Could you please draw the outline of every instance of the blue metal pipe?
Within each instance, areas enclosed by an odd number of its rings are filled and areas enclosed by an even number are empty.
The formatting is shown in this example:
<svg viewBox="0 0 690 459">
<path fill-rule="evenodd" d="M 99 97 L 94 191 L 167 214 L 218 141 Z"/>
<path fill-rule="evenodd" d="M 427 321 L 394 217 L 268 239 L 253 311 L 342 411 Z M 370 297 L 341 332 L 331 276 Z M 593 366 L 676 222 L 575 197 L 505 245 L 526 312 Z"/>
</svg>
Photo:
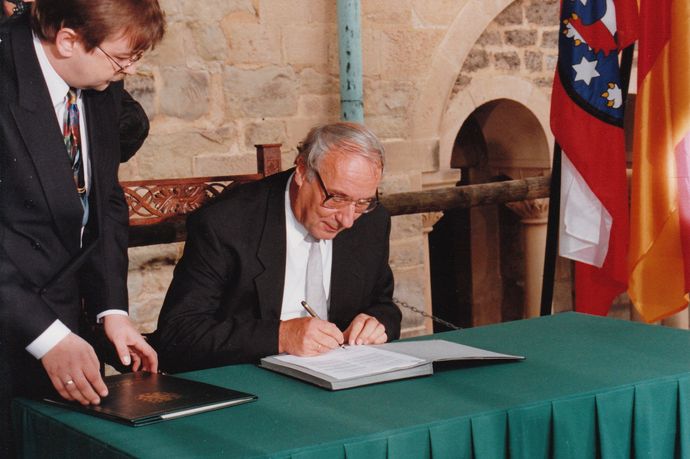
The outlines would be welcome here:
<svg viewBox="0 0 690 459">
<path fill-rule="evenodd" d="M 360 0 L 337 0 L 339 48 L 341 115 L 342 121 L 364 122 L 363 97 L 363 82 L 361 40 L 361 15 Z"/>
</svg>

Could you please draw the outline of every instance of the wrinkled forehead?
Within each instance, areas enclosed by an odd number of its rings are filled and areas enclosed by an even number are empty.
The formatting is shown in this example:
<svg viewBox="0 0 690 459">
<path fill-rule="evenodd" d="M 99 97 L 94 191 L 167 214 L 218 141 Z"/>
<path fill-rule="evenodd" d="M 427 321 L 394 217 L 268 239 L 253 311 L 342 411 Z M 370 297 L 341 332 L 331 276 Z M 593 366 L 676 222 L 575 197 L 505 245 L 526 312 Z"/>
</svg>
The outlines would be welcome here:
<svg viewBox="0 0 690 459">
<path fill-rule="evenodd" d="M 380 165 L 369 158 L 360 155 L 346 154 L 336 151 L 327 153 L 320 166 L 320 173 L 330 192 L 356 198 L 366 198 L 374 195 L 382 177 L 382 169 Z"/>
</svg>

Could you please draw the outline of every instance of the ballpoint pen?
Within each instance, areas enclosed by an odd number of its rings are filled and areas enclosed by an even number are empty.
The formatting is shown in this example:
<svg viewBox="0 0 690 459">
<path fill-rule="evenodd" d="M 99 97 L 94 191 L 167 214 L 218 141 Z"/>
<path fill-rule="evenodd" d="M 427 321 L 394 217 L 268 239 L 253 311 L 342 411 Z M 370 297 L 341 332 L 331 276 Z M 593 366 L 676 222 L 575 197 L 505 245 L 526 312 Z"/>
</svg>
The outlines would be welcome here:
<svg viewBox="0 0 690 459">
<path fill-rule="evenodd" d="M 311 317 L 315 318 L 320 319 L 320 318 L 316 312 L 310 307 L 306 301 L 302 301 L 300 302 L 303 307 L 308 313 Z M 344 349 L 346 349 L 345 348 L 344 344 L 340 344 L 339 346 Z"/>
</svg>

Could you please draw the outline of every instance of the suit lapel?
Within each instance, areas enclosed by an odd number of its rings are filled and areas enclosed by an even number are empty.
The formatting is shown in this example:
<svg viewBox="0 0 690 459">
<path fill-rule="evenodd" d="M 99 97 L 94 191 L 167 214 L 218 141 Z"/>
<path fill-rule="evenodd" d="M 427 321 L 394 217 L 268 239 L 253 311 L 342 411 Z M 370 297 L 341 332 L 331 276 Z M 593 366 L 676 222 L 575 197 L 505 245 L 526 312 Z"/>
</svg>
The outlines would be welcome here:
<svg viewBox="0 0 690 459">
<path fill-rule="evenodd" d="M 34 165 L 53 219 L 61 223 L 55 226 L 61 239 L 67 248 L 72 251 L 78 250 L 82 208 L 73 179 L 69 159 L 45 82 L 33 48 L 31 31 L 27 28 L 14 28 L 12 43 L 18 82 L 18 102 L 11 107 L 15 121 Z"/>
<path fill-rule="evenodd" d="M 271 184 L 267 198 L 268 202 L 265 221 L 258 248 L 257 258 L 265 270 L 254 279 L 262 318 L 279 318 L 282 305 L 283 286 L 285 277 L 286 237 L 284 198 L 285 188 L 289 171 L 281 178 L 276 180 Z"/>
</svg>

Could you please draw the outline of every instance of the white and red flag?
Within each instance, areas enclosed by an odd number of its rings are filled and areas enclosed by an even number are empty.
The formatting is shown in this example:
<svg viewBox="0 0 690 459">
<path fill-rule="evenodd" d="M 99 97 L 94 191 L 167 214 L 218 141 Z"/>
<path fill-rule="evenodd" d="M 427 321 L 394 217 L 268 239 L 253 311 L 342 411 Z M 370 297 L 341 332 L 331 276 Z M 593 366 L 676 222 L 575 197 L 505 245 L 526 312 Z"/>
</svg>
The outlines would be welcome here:
<svg viewBox="0 0 690 459">
<path fill-rule="evenodd" d="M 607 314 L 613 299 L 627 288 L 627 255 L 629 236 L 628 199 L 623 121 L 625 105 L 620 77 L 619 52 L 635 41 L 637 25 L 637 4 L 635 0 L 563 0 L 561 5 L 559 51 L 559 58 L 553 86 L 551 112 L 551 128 L 562 150 L 559 255 L 576 260 L 575 283 L 575 306 L 577 311 L 601 315 Z"/>
</svg>

